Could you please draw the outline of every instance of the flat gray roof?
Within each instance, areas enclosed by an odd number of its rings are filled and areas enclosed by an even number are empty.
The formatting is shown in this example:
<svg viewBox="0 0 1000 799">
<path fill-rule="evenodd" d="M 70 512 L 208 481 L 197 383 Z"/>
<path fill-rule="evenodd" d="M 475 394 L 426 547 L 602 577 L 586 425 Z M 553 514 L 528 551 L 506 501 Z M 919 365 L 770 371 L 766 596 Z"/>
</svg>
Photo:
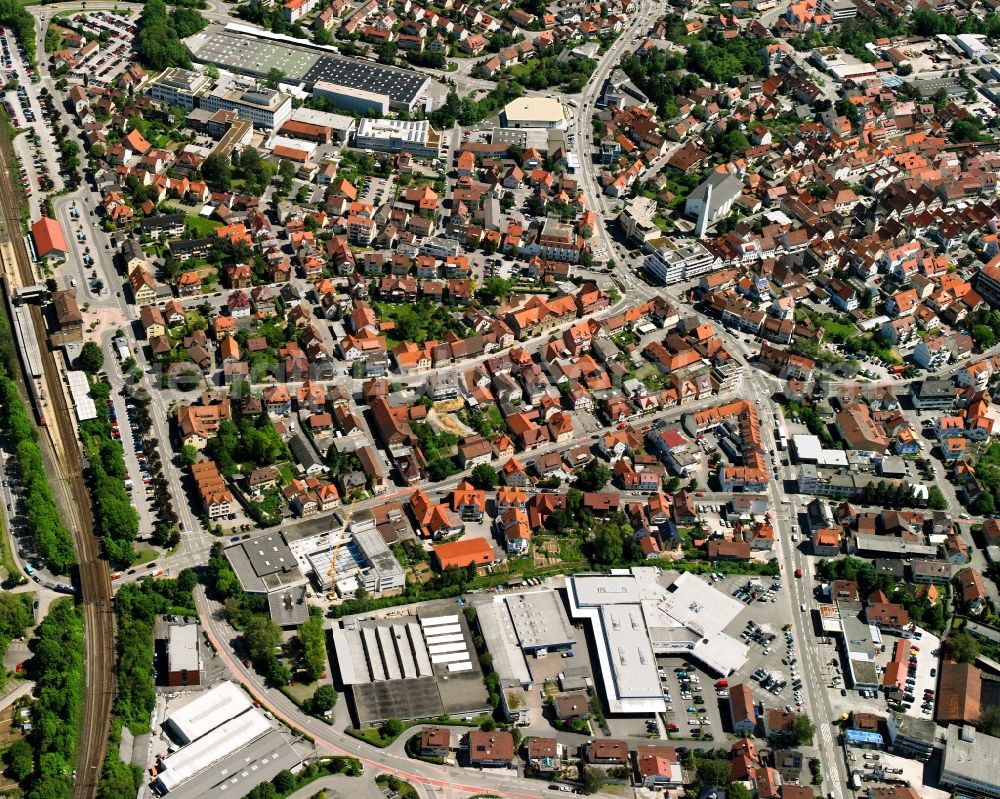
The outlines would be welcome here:
<svg viewBox="0 0 1000 799">
<path fill-rule="evenodd" d="M 555 591 L 547 590 L 535 592 L 507 595 L 502 598 L 512 619 L 518 642 L 522 649 L 531 650 L 542 648 L 571 646 L 575 641 L 574 634 L 562 604 Z"/>
<path fill-rule="evenodd" d="M 296 558 L 281 535 L 277 533 L 265 533 L 254 538 L 234 544 L 226 548 L 225 553 L 245 590 L 249 593 L 268 593 L 302 583 L 305 579 L 298 567 Z"/>
<path fill-rule="evenodd" d="M 237 33 L 227 31 L 217 26 L 210 26 L 203 31 L 187 39 L 186 43 L 193 57 L 202 62 L 209 63 L 238 72 L 265 76 L 272 68 L 281 69 L 289 82 L 299 82 L 320 57 L 319 53 Z"/>
<path fill-rule="evenodd" d="M 476 606 L 478 617 L 478 624 L 493 660 L 493 668 L 501 681 L 515 681 L 520 684 L 529 684 L 531 680 L 530 671 L 523 652 L 519 646 L 515 629 L 506 604 L 496 599 Z"/>
<path fill-rule="evenodd" d="M 260 783 L 270 781 L 282 770 L 296 768 L 302 761 L 282 735 L 277 730 L 271 730 L 242 748 L 213 764 L 169 792 L 170 799 L 237 799 L 244 796 Z"/>
<path fill-rule="evenodd" d="M 268 610 L 273 621 L 281 627 L 288 627 L 300 625 L 308 619 L 308 606 L 306 599 L 307 586 L 304 582 L 283 590 L 268 593 Z"/>
<path fill-rule="evenodd" d="M 241 544 L 247 554 L 255 574 L 261 577 L 276 572 L 298 567 L 294 556 L 282 537 L 278 534 L 264 534 L 251 539 Z"/>
<path fill-rule="evenodd" d="M 949 725 L 946 734 L 946 743 L 941 772 L 941 782 L 967 786 L 972 783 L 987 788 L 989 795 L 1000 796 L 1000 739 L 988 735 L 968 726 Z"/>
<path fill-rule="evenodd" d="M 168 638 L 167 649 L 170 671 L 200 671 L 201 663 L 199 649 L 199 626 L 196 622 L 190 624 L 170 624 L 168 628 Z"/>
<path fill-rule="evenodd" d="M 900 556 L 908 556 L 922 558 L 934 557 L 938 551 L 936 546 L 913 543 L 899 537 L 883 535 L 859 535 L 855 537 L 857 550 L 862 551 L 886 553 L 890 553 Z"/>
</svg>

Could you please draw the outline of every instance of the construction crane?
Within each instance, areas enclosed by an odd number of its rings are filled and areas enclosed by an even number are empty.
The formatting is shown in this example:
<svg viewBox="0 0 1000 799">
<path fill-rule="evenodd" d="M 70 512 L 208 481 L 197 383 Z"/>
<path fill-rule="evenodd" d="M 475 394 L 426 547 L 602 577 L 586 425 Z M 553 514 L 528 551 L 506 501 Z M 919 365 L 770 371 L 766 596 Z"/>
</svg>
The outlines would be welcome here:
<svg viewBox="0 0 1000 799">
<path fill-rule="evenodd" d="M 357 500 L 356 497 L 348 505 L 343 519 L 342 536 L 338 538 L 336 544 L 331 543 L 330 549 L 331 554 L 327 575 L 328 584 L 327 595 L 328 600 L 336 597 L 336 571 L 337 559 L 340 551 L 346 540 L 346 535 L 352 519 L 354 511 L 354 505 Z"/>
</svg>

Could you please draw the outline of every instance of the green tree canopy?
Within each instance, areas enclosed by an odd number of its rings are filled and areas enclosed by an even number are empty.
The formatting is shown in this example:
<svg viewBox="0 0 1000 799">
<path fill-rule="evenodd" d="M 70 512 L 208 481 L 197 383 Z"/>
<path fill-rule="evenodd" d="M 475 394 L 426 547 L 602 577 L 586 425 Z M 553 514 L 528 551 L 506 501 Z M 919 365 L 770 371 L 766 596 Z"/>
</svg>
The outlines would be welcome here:
<svg viewBox="0 0 1000 799">
<path fill-rule="evenodd" d="M 98 344 L 92 341 L 88 341 L 83 344 L 78 360 L 80 367 L 88 373 L 93 375 L 98 373 L 103 369 L 104 363 L 104 356 L 103 352 Z"/>
<path fill-rule="evenodd" d="M 792 724 L 792 737 L 796 744 L 803 746 L 812 744 L 813 739 L 815 732 L 815 727 L 812 721 L 806 716 L 802 715 L 797 715 Z"/>
<path fill-rule="evenodd" d="M 597 491 L 603 488 L 612 477 L 612 473 L 609 467 L 600 460 L 594 459 L 581 469 L 575 473 L 574 486 L 582 491 Z"/>
<path fill-rule="evenodd" d="M 308 620 L 298 627 L 298 639 L 303 652 L 303 660 L 305 668 L 305 681 L 310 683 L 314 681 L 327 671 L 327 657 L 323 616 L 316 614 L 311 614 Z"/>
<path fill-rule="evenodd" d="M 470 481 L 478 488 L 487 490 L 492 489 L 498 484 L 499 476 L 495 468 L 489 464 L 479 464 L 473 470 L 470 477 Z"/>
<path fill-rule="evenodd" d="M 280 628 L 267 616 L 260 614 L 256 614 L 251 619 L 243 633 L 244 644 L 253 661 L 261 660 L 268 656 L 273 656 L 274 649 L 280 645 L 282 640 Z"/>
<path fill-rule="evenodd" d="M 974 325 L 971 331 L 971 336 L 976 346 L 982 350 L 988 349 L 992 347 L 996 344 L 997 338 L 992 328 L 984 324 Z"/>
<path fill-rule="evenodd" d="M 331 684 L 321 684 L 315 691 L 310 701 L 313 712 L 318 713 L 323 713 L 333 709 L 338 699 L 338 694 Z"/>
<path fill-rule="evenodd" d="M 946 640 L 946 646 L 947 650 L 956 661 L 962 663 L 973 663 L 978 657 L 980 653 L 980 648 L 977 640 L 967 633 L 956 633 Z"/>
<path fill-rule="evenodd" d="M 218 153 L 213 153 L 205 159 L 201 166 L 202 177 L 210 184 L 218 187 L 224 191 L 228 191 L 231 186 L 232 173 L 231 164 L 228 158 Z"/>
</svg>

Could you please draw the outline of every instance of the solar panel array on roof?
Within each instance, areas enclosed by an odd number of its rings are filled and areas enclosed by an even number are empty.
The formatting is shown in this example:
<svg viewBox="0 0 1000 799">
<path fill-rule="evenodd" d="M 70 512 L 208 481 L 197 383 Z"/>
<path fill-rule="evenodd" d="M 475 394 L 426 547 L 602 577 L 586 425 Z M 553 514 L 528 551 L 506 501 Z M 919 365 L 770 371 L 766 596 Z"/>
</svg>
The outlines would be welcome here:
<svg viewBox="0 0 1000 799">
<path fill-rule="evenodd" d="M 211 63 L 240 72 L 266 76 L 271 69 L 280 69 L 289 81 L 300 81 L 320 56 L 305 49 L 294 48 L 247 36 L 225 32 L 218 32 L 207 36 L 197 49 L 196 56 L 199 61 Z"/>
<path fill-rule="evenodd" d="M 375 93 L 387 95 L 392 103 L 410 105 L 422 91 L 428 80 L 426 76 L 416 72 L 336 56 L 322 55 L 305 74 L 303 79 L 308 85 L 323 81 Z"/>
<path fill-rule="evenodd" d="M 303 81 L 311 86 L 318 81 L 325 81 L 346 87 L 388 95 L 393 105 L 412 105 L 429 81 L 428 77 L 415 71 L 387 66 L 341 56 L 324 54 L 307 48 L 250 36 L 236 31 L 208 31 L 190 40 L 195 58 L 203 63 L 211 63 L 231 70 L 265 77 L 272 68 L 281 70 L 289 83 Z"/>
</svg>

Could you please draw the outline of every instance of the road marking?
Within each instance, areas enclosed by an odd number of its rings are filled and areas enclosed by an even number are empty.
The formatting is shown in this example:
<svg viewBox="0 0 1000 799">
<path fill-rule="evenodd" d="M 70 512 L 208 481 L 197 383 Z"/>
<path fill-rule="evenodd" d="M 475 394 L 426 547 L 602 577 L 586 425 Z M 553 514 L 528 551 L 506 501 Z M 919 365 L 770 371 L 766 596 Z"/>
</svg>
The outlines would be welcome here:
<svg viewBox="0 0 1000 799">
<path fill-rule="evenodd" d="M 833 741 L 832 731 L 828 723 L 823 723 L 821 726 L 821 733 L 824 741 L 828 744 L 832 743 Z"/>
</svg>

